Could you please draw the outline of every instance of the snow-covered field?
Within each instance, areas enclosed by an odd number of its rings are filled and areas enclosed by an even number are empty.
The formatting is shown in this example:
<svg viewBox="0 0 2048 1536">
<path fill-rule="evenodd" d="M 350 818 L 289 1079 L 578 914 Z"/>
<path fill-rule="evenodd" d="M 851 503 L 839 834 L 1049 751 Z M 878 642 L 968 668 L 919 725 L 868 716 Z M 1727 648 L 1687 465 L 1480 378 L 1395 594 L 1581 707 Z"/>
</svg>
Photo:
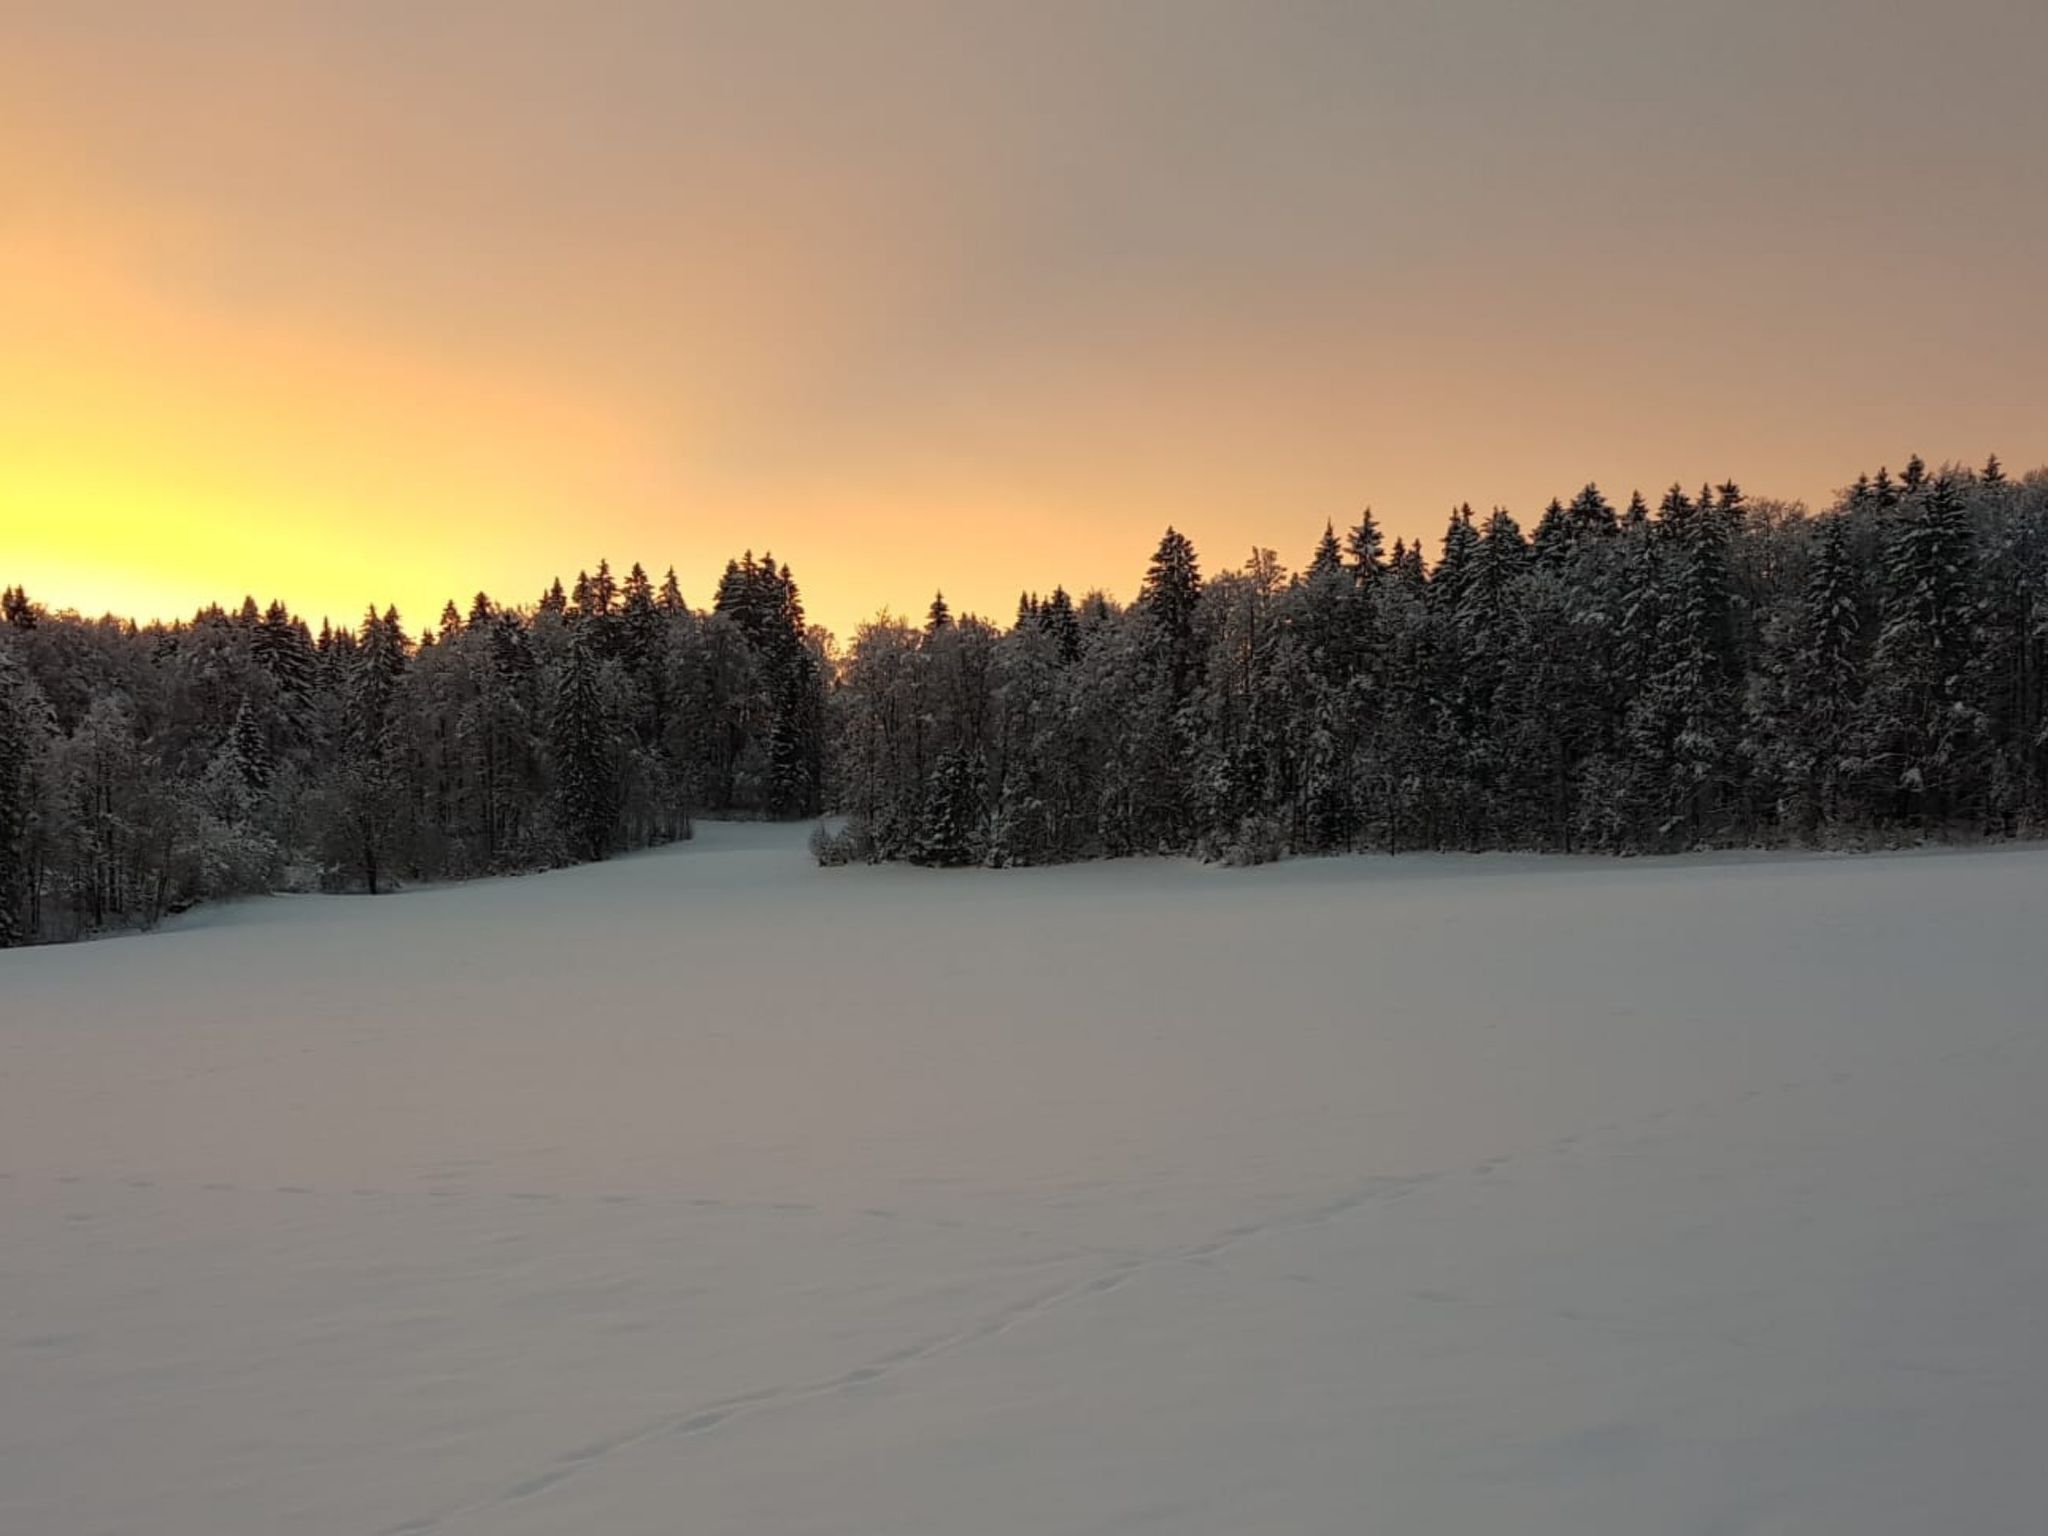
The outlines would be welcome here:
<svg viewBox="0 0 2048 1536">
<path fill-rule="evenodd" d="M 1660 863 L 1355 858 L 1235 872 L 1147 862 L 999 873 L 811 868 L 800 828 L 709 827 L 690 847 L 541 877 L 369 898 L 284 898 L 201 913 L 148 937 L 0 956 L 0 1531 L 27 1536 L 322 1536 L 1211 1533 L 2039 1533 L 2048 1513 L 2048 852 Z"/>
</svg>

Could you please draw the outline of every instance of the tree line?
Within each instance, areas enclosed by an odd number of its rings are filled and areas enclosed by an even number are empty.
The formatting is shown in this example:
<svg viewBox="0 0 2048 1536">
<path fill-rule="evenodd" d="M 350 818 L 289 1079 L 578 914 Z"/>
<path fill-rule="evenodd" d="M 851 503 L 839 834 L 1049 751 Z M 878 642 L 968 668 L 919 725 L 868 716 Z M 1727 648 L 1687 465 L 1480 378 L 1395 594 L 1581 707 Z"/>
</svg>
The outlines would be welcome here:
<svg viewBox="0 0 2048 1536">
<path fill-rule="evenodd" d="M 2014 482 L 1997 463 L 1932 472 L 1915 456 L 1900 475 L 1860 476 L 1823 514 L 1747 497 L 1732 482 L 1613 506 L 1595 485 L 1547 507 L 1528 534 L 1508 511 L 1454 510 L 1434 561 L 1399 539 L 1389 551 L 1370 511 L 1345 531 L 1328 526 L 1298 575 L 1259 548 L 1238 568 L 1205 579 L 1190 541 L 1169 529 L 1133 603 L 1026 594 L 1007 630 L 935 604 L 921 629 L 884 618 L 859 630 L 835 688 L 834 793 L 847 824 L 814 840 L 819 858 L 1013 864 L 1157 851 L 1252 863 L 1286 853 L 1417 849 L 1647 852 L 1788 843 L 1835 845 L 2037 833 L 2048 824 L 2048 471 Z"/>
<path fill-rule="evenodd" d="M 790 568 L 751 554 L 727 565 L 708 613 L 685 605 L 673 571 L 657 586 L 637 564 L 620 582 L 604 562 L 565 591 L 558 579 L 529 607 L 502 606 L 480 592 L 463 613 L 452 603 L 415 640 L 392 609 L 367 611 L 358 630 L 310 627 L 280 603 L 203 610 L 189 623 L 146 625 L 47 612 L 14 587 L 0 604 L 0 944 L 67 938 L 114 926 L 143 925 L 201 899 L 282 889 L 385 890 L 398 883 L 545 868 L 687 837 L 694 813 L 814 816 L 823 807 L 826 640 L 808 627 Z"/>
<path fill-rule="evenodd" d="M 316 636 L 279 602 L 150 626 L 46 611 L 14 587 L 0 606 L 0 944 L 138 925 L 205 897 L 279 889 L 384 889 L 395 883 L 548 867 L 686 837 L 695 814 L 841 817 L 812 838 L 818 859 L 1008 865 L 1157 851 L 1250 863 L 1290 853 L 1427 848 L 1639 852 L 1792 843 L 1829 846 L 2037 834 L 2048 822 L 2048 474 L 1926 467 L 1916 456 L 1898 474 L 1862 475 L 1818 516 L 1722 484 L 1614 506 L 1594 485 L 1549 506 L 1527 534 L 1508 512 L 1453 511 L 1433 562 L 1418 543 L 1386 545 L 1372 513 L 1324 533 L 1298 574 L 1259 548 L 1239 568 L 1205 577 L 1191 542 L 1169 528 L 1133 601 L 1026 593 L 1007 628 L 935 601 L 921 626 L 885 616 L 862 626 L 843 655 L 806 621 L 794 576 L 770 556 L 729 562 L 705 611 L 636 566 L 619 582 L 606 563 L 522 607 L 478 597 L 414 639 L 390 609 Z"/>
</svg>

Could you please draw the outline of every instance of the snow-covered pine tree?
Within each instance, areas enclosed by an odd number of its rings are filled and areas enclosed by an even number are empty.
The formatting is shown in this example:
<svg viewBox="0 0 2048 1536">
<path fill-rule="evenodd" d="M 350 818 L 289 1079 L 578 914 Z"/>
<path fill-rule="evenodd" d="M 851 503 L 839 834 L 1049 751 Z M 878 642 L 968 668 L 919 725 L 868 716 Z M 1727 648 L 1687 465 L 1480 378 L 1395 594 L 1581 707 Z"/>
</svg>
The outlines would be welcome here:
<svg viewBox="0 0 2048 1536">
<path fill-rule="evenodd" d="M 1565 510 L 1576 541 L 1608 537 L 1615 533 L 1618 526 L 1614 510 L 1596 483 L 1588 482 Z"/>
<path fill-rule="evenodd" d="M 1158 544 L 1140 591 L 1139 605 L 1151 621 L 1154 653 L 1165 668 L 1173 698 L 1183 698 L 1194 680 L 1195 661 L 1194 616 L 1203 590 L 1198 561 L 1192 542 L 1170 526 Z"/>
<path fill-rule="evenodd" d="M 959 866 L 977 862 L 980 812 L 979 794 L 972 765 L 963 753 L 949 749 L 938 757 L 929 776 L 915 841 L 914 861 L 934 866 Z"/>
<path fill-rule="evenodd" d="M 660 650 L 665 627 L 651 581 L 641 564 L 635 561 L 620 591 L 618 654 L 631 672 L 641 676 L 652 666 Z"/>
<path fill-rule="evenodd" d="M 1063 586 L 1056 586 L 1050 597 L 1045 600 L 1038 613 L 1038 623 L 1054 641 L 1058 658 L 1063 665 L 1070 665 L 1079 657 L 1081 645 L 1081 630 L 1072 599 Z"/>
<path fill-rule="evenodd" d="M 577 859 L 602 860 L 611 849 L 615 804 L 609 723 L 599 682 L 598 665 L 581 630 L 573 632 L 556 682 L 550 720 L 550 741 L 553 770 L 553 796 L 558 822 L 569 850 Z"/>
<path fill-rule="evenodd" d="M 1803 627 L 1792 680 L 1798 703 L 1793 749 L 1805 772 L 1807 798 L 1818 824 L 1828 826 L 1858 817 L 1863 766 L 1855 755 L 1857 721 L 1861 707 L 1865 661 L 1862 574 L 1850 550 L 1845 512 L 1822 518 L 1802 604 Z"/>
<path fill-rule="evenodd" d="M 1882 556 L 1880 625 L 1871 659 L 1863 735 L 1868 757 L 1890 788 L 1892 819 L 1905 826 L 1921 830 L 1939 825 L 1963 809 L 1978 718 L 1971 699 L 1969 646 L 1975 612 L 1970 524 L 1959 485 L 1947 474 L 1929 482 L 1921 475 L 1918 490 L 1905 496 L 1891 517 Z"/>
<path fill-rule="evenodd" d="M 1383 534 L 1369 505 L 1362 512 L 1358 521 L 1345 535 L 1345 551 L 1347 566 L 1356 585 L 1363 590 L 1375 586 L 1386 572 L 1386 554 Z"/>
<path fill-rule="evenodd" d="M 1479 538 L 1469 503 L 1452 509 L 1442 540 L 1440 558 L 1429 576 L 1429 592 L 1431 604 L 1437 611 L 1455 616 L 1463 600 L 1464 585 Z"/>
<path fill-rule="evenodd" d="M 1712 841 L 1722 833 L 1737 769 L 1741 665 L 1737 642 L 1730 546 L 1741 525 L 1742 493 L 1731 483 L 1715 491 L 1703 486 L 1692 516 L 1677 525 L 1672 601 L 1664 612 L 1663 684 L 1679 707 L 1679 730 L 1674 745 L 1669 804 L 1674 832 L 1682 827 L 1682 841 L 1695 846 Z"/>
<path fill-rule="evenodd" d="M 52 729 L 48 706 L 35 682 L 11 655 L 9 645 L 0 640 L 0 948 L 35 939 L 29 888 L 29 836 L 34 797 L 33 763 Z"/>
<path fill-rule="evenodd" d="M 1575 546 L 1575 529 L 1562 501 L 1554 498 L 1546 506 L 1535 527 L 1530 542 L 1532 553 L 1539 563 L 1560 569 L 1568 563 Z"/>
<path fill-rule="evenodd" d="M 663 614 L 672 618 L 687 613 L 688 609 L 680 589 L 676 571 L 672 565 L 667 568 L 658 595 L 658 605 Z"/>
<path fill-rule="evenodd" d="M 1454 618 L 1460 662 L 1458 716 L 1464 728 L 1466 770 L 1476 798 L 1473 814 L 1487 842 L 1513 846 L 1525 841 L 1514 778 L 1512 707 L 1505 691 L 1513 653 L 1524 641 L 1519 632 L 1520 583 L 1529 553 L 1519 525 L 1507 509 L 1496 507 L 1471 548 Z"/>
<path fill-rule="evenodd" d="M 237 776 L 252 793 L 260 793 L 269 786 L 275 765 L 270 745 L 257 714 L 246 695 L 237 711 L 228 744 Z"/>
</svg>

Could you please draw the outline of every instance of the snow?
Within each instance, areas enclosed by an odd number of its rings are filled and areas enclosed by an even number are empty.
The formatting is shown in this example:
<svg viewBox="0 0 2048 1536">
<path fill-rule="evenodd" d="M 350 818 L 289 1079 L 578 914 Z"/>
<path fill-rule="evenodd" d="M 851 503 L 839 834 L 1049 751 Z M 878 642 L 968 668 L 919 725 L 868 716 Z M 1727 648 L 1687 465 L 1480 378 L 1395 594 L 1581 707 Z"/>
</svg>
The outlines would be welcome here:
<svg viewBox="0 0 2048 1536">
<path fill-rule="evenodd" d="M 49 1536 L 875 1533 L 1816 1533 L 2035 1532 L 2048 1502 L 2048 927 L 2048 852 L 1694 861 L 1338 859 L 1231 872 L 1157 860 L 998 873 L 811 867 L 800 828 L 707 826 L 691 846 L 545 876 L 364 898 L 282 898 L 197 912 L 157 935 L 0 955 L 0 1531 Z"/>
</svg>

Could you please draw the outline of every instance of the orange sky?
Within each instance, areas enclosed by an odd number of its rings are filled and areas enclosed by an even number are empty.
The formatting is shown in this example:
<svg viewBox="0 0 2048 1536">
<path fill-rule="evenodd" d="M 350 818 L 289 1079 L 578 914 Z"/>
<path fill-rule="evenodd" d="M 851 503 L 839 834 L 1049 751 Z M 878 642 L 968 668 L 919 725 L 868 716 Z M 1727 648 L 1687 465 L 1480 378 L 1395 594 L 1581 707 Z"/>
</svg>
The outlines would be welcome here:
<svg viewBox="0 0 2048 1536">
<path fill-rule="evenodd" d="M 699 604 L 727 555 L 767 545 L 794 564 L 814 617 L 844 634 L 880 605 L 920 613 L 932 590 L 1006 619 L 1020 587 L 1131 590 L 1164 523 L 1189 531 L 1212 570 L 1264 543 L 1298 565 L 1322 523 L 1372 502 L 1391 532 L 1435 538 L 1453 500 L 1535 513 L 1591 476 L 1617 493 L 1734 475 L 1756 492 L 1814 499 L 1881 458 L 2048 460 L 2048 96 L 2036 78 L 2048 31 L 2039 0 L 1488 3 L 794 4 L 121 4 L 0 0 L 0 577 L 53 605 L 169 616 L 251 592 L 339 618 L 394 601 L 415 625 L 479 587 L 517 602 L 600 557 L 675 567 Z"/>
</svg>

